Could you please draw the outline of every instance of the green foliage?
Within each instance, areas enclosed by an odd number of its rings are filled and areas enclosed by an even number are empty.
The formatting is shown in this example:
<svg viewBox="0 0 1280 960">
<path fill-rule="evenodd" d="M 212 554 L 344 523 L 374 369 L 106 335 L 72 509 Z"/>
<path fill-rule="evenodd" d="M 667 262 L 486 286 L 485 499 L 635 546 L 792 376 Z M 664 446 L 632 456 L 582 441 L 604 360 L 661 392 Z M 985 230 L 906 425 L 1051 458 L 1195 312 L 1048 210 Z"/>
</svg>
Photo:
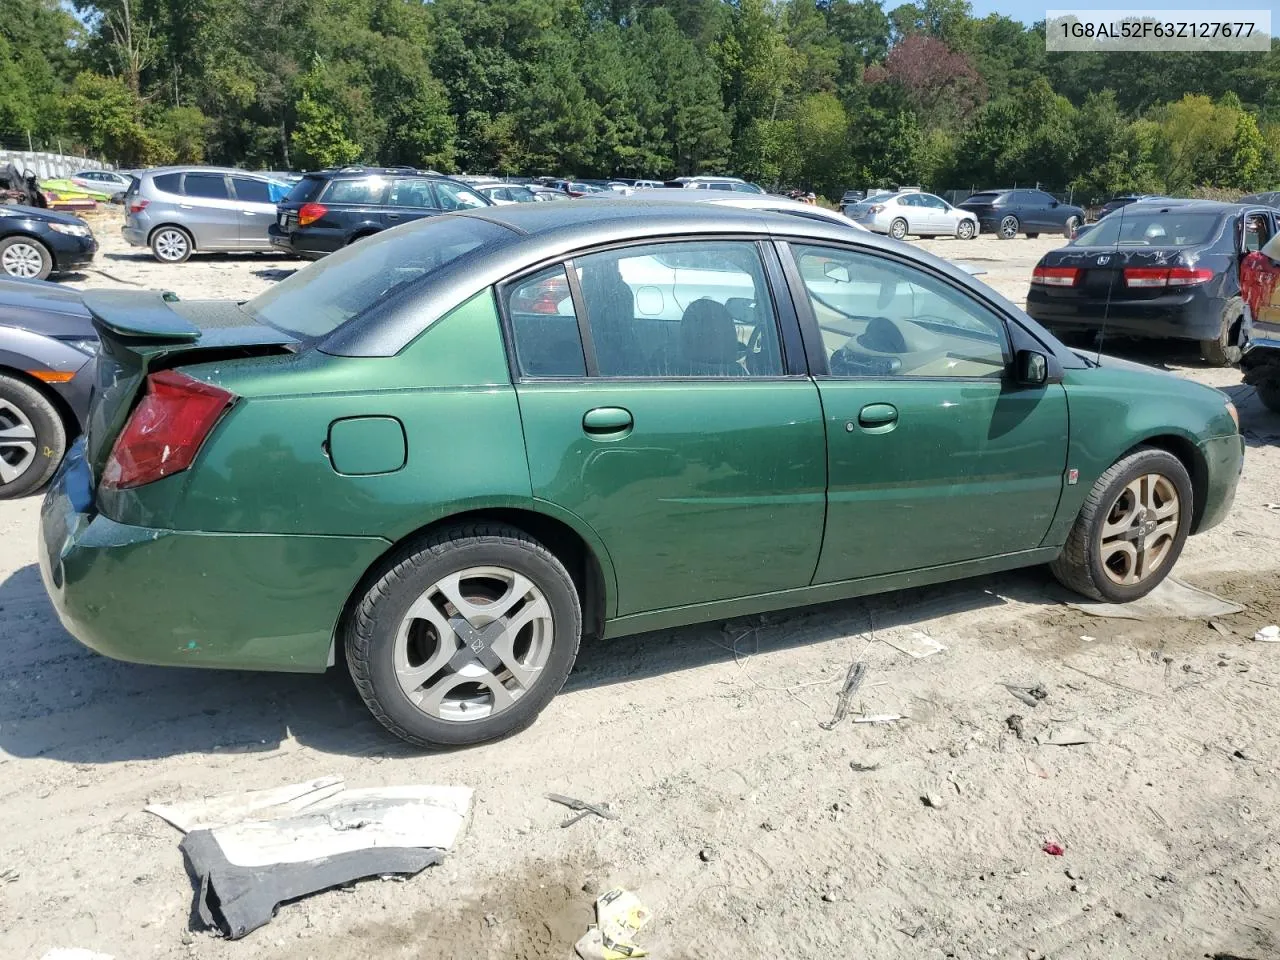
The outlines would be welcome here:
<svg viewBox="0 0 1280 960">
<path fill-rule="evenodd" d="M 5 0 L 0 22 L 0 141 L 84 150 L 126 164 L 197 161 L 292 169 L 363 161 L 481 172 L 650 177 L 729 171 L 774 188 L 797 186 L 834 196 L 846 188 L 917 184 L 938 190 L 1036 183 L 1095 199 L 1114 192 L 1256 189 L 1277 186 L 1274 159 L 1280 152 L 1280 51 L 1252 54 L 1046 54 L 1042 24 L 1030 28 L 1004 15 L 975 16 L 965 0 L 537 0 L 72 0 L 75 17 L 60 0 Z"/>
</svg>

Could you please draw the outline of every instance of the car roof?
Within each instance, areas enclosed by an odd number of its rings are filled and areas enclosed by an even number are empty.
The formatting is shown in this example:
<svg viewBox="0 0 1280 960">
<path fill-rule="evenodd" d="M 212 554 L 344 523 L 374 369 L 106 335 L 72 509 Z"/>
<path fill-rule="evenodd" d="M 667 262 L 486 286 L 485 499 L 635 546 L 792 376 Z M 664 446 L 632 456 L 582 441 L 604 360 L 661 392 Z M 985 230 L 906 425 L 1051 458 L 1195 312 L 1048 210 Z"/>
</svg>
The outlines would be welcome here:
<svg viewBox="0 0 1280 960">
<path fill-rule="evenodd" d="M 1144 197 L 1127 206 L 1131 208 L 1140 208 L 1146 212 L 1158 211 L 1164 209 L 1180 208 L 1187 207 L 1208 212 L 1239 212 L 1246 204 L 1209 200 L 1181 198 Z"/>
<path fill-rule="evenodd" d="M 488 207 L 418 220 L 393 229 L 406 233 L 429 230 L 459 218 L 480 220 L 504 228 L 510 235 L 483 244 L 432 273 L 430 281 L 414 288 L 384 310 L 339 327 L 319 344 L 324 352 L 348 356 L 388 356 L 399 352 L 428 325 L 484 290 L 529 267 L 567 257 L 584 248 L 722 234 L 860 245 L 871 251 L 884 251 L 919 262 L 972 290 L 976 282 L 981 295 L 1011 314 L 1024 316 L 1019 308 L 951 262 L 899 241 L 835 222 L 717 203 L 670 202 L 629 196 L 589 201 L 578 200 L 557 204 L 518 204 Z"/>
<path fill-rule="evenodd" d="M 763 211 L 785 211 L 814 220 L 828 220 L 839 225 L 860 230 L 866 229 L 841 213 L 774 194 L 693 192 L 667 188 L 637 190 L 625 199 L 631 202 L 644 201 L 663 203 L 713 205 Z M 591 202 L 605 202 L 606 197 L 590 197 Z"/>
<path fill-rule="evenodd" d="M 139 176 L 151 176 L 166 173 L 176 173 L 195 172 L 218 173 L 255 176 L 270 179 L 270 175 L 263 171 L 250 171 L 239 168 L 193 164 L 191 165 L 178 165 L 150 168 L 142 172 Z"/>
</svg>

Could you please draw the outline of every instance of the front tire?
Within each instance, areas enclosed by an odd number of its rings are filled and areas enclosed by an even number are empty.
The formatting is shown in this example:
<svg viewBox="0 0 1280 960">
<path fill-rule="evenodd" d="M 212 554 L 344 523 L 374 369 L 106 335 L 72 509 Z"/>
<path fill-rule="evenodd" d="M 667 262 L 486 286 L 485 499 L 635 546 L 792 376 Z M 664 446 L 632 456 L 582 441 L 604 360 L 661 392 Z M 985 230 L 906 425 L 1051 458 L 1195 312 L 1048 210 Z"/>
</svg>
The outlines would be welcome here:
<svg viewBox="0 0 1280 960">
<path fill-rule="evenodd" d="M 971 240 L 976 236 L 977 232 L 974 222 L 970 220 L 963 220 L 958 224 L 956 235 L 958 239 L 965 240 Z"/>
<path fill-rule="evenodd" d="M 50 480 L 65 454 L 68 439 L 66 428 L 54 405 L 34 387 L 20 380 L 0 375 L 0 500 L 16 498 L 38 491 Z"/>
<path fill-rule="evenodd" d="M 1009 214 L 1000 221 L 997 232 L 1000 239 L 1007 240 L 1014 239 L 1017 235 L 1019 231 L 1020 225 L 1017 217 Z"/>
<path fill-rule="evenodd" d="M 1280 414 L 1280 379 L 1263 381 L 1256 384 L 1256 390 L 1260 401 L 1266 409 L 1274 413 Z"/>
<path fill-rule="evenodd" d="M 1121 459 L 1101 475 L 1087 497 L 1060 556 L 1049 565 L 1053 574 L 1064 586 L 1092 599 L 1123 604 L 1144 597 L 1163 581 L 1177 561 L 1190 530 L 1194 503 L 1191 479 L 1181 461 L 1167 451 L 1142 446 Z"/>
<path fill-rule="evenodd" d="M 411 743 L 428 748 L 448 748 L 476 744 L 504 737 L 527 727 L 562 687 L 576 659 L 582 628 L 581 605 L 575 585 L 561 562 L 540 543 L 515 528 L 494 524 L 477 524 L 447 529 L 405 549 L 389 561 L 349 615 L 344 630 L 347 662 L 357 689 L 374 716 L 393 733 Z"/>
<path fill-rule="evenodd" d="M 1072 239 L 1075 232 L 1080 226 L 1080 218 L 1071 215 L 1067 220 L 1064 226 L 1064 236 L 1068 239 Z"/>
<path fill-rule="evenodd" d="M 1224 306 L 1219 328 L 1219 337 L 1215 340 L 1204 340 L 1200 342 L 1200 353 L 1205 362 L 1217 367 L 1229 367 L 1240 363 L 1242 348 L 1239 342 L 1241 329 L 1243 322 L 1243 300 L 1239 297 L 1232 297 Z"/>
<path fill-rule="evenodd" d="M 39 241 L 25 236 L 16 236 L 0 241 L 0 272 L 7 276 L 19 279 L 46 280 L 52 272 L 54 263 L 51 253 L 45 245 Z"/>
<path fill-rule="evenodd" d="M 889 230 L 889 235 L 895 239 L 902 240 L 906 238 L 908 231 L 908 224 L 906 220 L 902 218 L 896 218 L 891 222 Z"/>
<path fill-rule="evenodd" d="M 150 247 L 154 257 L 158 262 L 175 264 L 186 262 L 194 251 L 194 243 L 190 234 L 182 228 L 169 226 L 156 229 L 150 239 Z"/>
</svg>

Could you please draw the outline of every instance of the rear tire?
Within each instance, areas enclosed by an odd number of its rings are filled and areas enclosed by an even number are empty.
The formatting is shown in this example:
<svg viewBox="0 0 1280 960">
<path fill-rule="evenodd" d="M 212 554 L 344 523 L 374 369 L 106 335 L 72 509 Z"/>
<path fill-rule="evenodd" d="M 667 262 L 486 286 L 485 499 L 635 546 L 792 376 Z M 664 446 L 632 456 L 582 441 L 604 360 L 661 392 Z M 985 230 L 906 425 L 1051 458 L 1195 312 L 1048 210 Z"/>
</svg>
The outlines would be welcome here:
<svg viewBox="0 0 1280 960">
<path fill-rule="evenodd" d="M 1256 389 L 1260 402 L 1271 412 L 1280 414 L 1280 380 L 1267 380 L 1256 384 Z"/>
<path fill-rule="evenodd" d="M 1067 588 L 1092 599 L 1115 603 L 1131 602 L 1147 594 L 1162 582 L 1177 561 L 1189 533 L 1194 505 L 1193 487 L 1186 469 L 1176 457 L 1164 450 L 1142 446 L 1119 460 L 1100 476 L 1084 503 L 1060 555 L 1049 565 L 1054 577 Z"/>
<path fill-rule="evenodd" d="M 1242 351 L 1239 339 L 1244 317 L 1243 310 L 1243 300 L 1239 297 L 1232 297 L 1224 306 L 1220 323 L 1220 331 L 1217 340 L 1204 340 L 1200 342 L 1201 357 L 1212 366 L 1227 367 L 1236 365 L 1240 362 Z"/>
<path fill-rule="evenodd" d="M 0 273 L 9 277 L 32 280 L 46 280 L 51 273 L 54 265 L 52 255 L 46 246 L 36 239 L 25 236 L 12 236 L 0 242 Z"/>
<path fill-rule="evenodd" d="M 154 231 L 150 238 L 149 245 L 155 259 L 163 263 L 176 264 L 186 262 L 194 251 L 194 242 L 190 233 L 182 228 L 174 226 L 164 226 Z"/>
<path fill-rule="evenodd" d="M 448 748 L 476 744 L 507 736 L 529 726 L 564 684 L 576 659 L 582 628 L 581 606 L 576 588 L 561 562 L 545 546 L 513 527 L 483 523 L 450 528 L 410 545 L 392 557 L 349 615 L 344 630 L 346 657 L 355 685 L 371 712 L 388 730 L 410 743 L 429 748 Z M 483 639 L 493 624 L 521 622 L 510 637 L 500 629 L 496 639 Z M 477 642 L 492 648 L 474 654 Z M 462 605 L 453 604 L 449 596 L 462 597 Z"/>
<path fill-rule="evenodd" d="M 36 492 L 48 482 L 61 462 L 67 447 L 67 430 L 55 406 L 39 391 L 28 383 L 0 374 L 0 500 L 16 498 Z"/>
</svg>

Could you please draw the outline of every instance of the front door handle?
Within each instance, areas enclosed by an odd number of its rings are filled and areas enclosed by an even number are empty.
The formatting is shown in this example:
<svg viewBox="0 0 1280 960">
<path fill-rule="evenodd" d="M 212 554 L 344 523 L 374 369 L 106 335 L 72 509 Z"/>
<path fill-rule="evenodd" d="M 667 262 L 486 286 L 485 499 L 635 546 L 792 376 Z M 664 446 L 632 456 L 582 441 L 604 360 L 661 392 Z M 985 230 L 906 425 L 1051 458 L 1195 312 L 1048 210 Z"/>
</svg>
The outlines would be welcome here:
<svg viewBox="0 0 1280 960">
<path fill-rule="evenodd" d="M 872 428 L 885 427 L 895 423 L 898 418 L 898 411 L 896 407 L 887 403 L 874 403 L 863 407 L 859 413 L 858 418 L 859 425 L 865 428 Z"/>
<path fill-rule="evenodd" d="M 252 216 L 256 215 L 256 211 L 250 210 L 243 210 L 243 209 L 239 211 L 243 215 Z"/>
<path fill-rule="evenodd" d="M 388 213 L 387 215 L 388 219 L 399 219 L 401 215 L 396 213 Z"/>
<path fill-rule="evenodd" d="M 584 414 L 582 423 L 584 431 L 589 434 L 603 434 L 616 433 L 628 430 L 633 426 L 633 418 L 631 412 L 621 407 L 600 407 L 588 411 Z"/>
</svg>

